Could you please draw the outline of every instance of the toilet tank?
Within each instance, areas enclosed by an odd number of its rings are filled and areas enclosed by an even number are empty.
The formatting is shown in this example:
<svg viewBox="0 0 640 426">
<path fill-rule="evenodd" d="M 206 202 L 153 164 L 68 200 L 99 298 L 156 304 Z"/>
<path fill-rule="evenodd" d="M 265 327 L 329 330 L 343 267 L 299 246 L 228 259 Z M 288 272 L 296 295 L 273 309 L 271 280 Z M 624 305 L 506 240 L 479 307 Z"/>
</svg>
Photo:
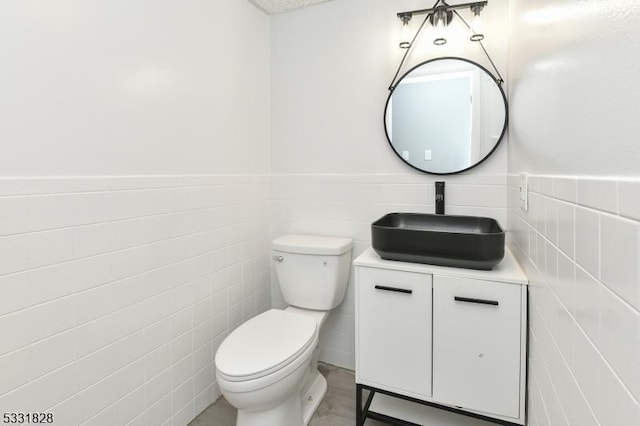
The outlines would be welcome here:
<svg viewBox="0 0 640 426">
<path fill-rule="evenodd" d="M 348 238 L 304 235 L 286 235 L 273 240 L 273 258 L 275 262 L 275 269 L 284 299 L 289 305 L 305 309 L 320 310 L 330 310 L 338 306 L 343 300 L 350 274 L 352 240 Z"/>
</svg>

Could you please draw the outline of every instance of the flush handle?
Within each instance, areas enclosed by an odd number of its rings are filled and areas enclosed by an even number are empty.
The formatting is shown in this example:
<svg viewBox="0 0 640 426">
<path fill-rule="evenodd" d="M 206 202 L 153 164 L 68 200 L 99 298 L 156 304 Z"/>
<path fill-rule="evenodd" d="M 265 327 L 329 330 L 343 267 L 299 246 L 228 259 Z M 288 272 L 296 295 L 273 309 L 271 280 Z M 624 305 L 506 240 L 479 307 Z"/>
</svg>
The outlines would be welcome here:
<svg viewBox="0 0 640 426">
<path fill-rule="evenodd" d="M 273 260 L 277 262 L 282 263 L 284 260 L 283 256 L 274 255 L 272 258 Z"/>
</svg>

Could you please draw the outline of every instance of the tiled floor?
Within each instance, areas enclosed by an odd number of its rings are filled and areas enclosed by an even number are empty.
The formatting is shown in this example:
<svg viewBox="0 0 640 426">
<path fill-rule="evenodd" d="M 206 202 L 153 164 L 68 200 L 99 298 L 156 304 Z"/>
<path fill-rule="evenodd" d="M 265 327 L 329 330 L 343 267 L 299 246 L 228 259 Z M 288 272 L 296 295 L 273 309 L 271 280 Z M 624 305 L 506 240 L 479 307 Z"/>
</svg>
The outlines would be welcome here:
<svg viewBox="0 0 640 426">
<path fill-rule="evenodd" d="M 319 364 L 319 369 L 328 381 L 328 392 L 308 426 L 355 426 L 355 379 L 352 371 L 325 364 Z M 235 426 L 236 410 L 221 397 L 191 422 L 189 426 Z M 385 424 L 368 419 L 367 426 L 379 426 Z"/>
</svg>

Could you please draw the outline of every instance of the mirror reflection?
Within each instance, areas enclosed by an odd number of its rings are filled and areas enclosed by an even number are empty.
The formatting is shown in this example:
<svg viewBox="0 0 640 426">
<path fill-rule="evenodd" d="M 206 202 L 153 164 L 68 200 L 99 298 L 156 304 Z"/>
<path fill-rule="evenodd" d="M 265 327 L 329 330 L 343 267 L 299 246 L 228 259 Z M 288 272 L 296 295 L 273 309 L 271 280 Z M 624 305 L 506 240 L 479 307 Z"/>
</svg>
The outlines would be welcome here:
<svg viewBox="0 0 640 426">
<path fill-rule="evenodd" d="M 388 98 L 385 110 L 385 130 L 390 144 L 397 155 L 410 166 L 427 173 L 440 174 L 459 173 L 477 165 L 486 159 L 495 149 L 504 135 L 507 123 L 507 107 L 505 94 L 495 78 L 484 68 L 468 60 L 457 58 L 440 58 L 425 62 L 413 68 L 401 78 Z"/>
</svg>

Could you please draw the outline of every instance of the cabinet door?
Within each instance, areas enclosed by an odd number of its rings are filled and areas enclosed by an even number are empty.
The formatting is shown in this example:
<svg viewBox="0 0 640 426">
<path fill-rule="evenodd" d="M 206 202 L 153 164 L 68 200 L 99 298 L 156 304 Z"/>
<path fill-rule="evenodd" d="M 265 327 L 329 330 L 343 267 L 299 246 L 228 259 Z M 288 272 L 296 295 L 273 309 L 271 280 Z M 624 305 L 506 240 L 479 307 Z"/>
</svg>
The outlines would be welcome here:
<svg viewBox="0 0 640 426">
<path fill-rule="evenodd" d="M 433 398 L 440 402 L 492 414 L 518 418 L 520 407 L 521 320 L 522 288 L 518 285 L 477 280 L 434 276 L 433 357 Z"/>
<path fill-rule="evenodd" d="M 419 398 L 431 396 L 432 287 L 432 276 L 427 274 L 359 267 L 357 271 L 356 308 L 357 375 L 359 383 L 367 384 L 398 393 Z"/>
</svg>

